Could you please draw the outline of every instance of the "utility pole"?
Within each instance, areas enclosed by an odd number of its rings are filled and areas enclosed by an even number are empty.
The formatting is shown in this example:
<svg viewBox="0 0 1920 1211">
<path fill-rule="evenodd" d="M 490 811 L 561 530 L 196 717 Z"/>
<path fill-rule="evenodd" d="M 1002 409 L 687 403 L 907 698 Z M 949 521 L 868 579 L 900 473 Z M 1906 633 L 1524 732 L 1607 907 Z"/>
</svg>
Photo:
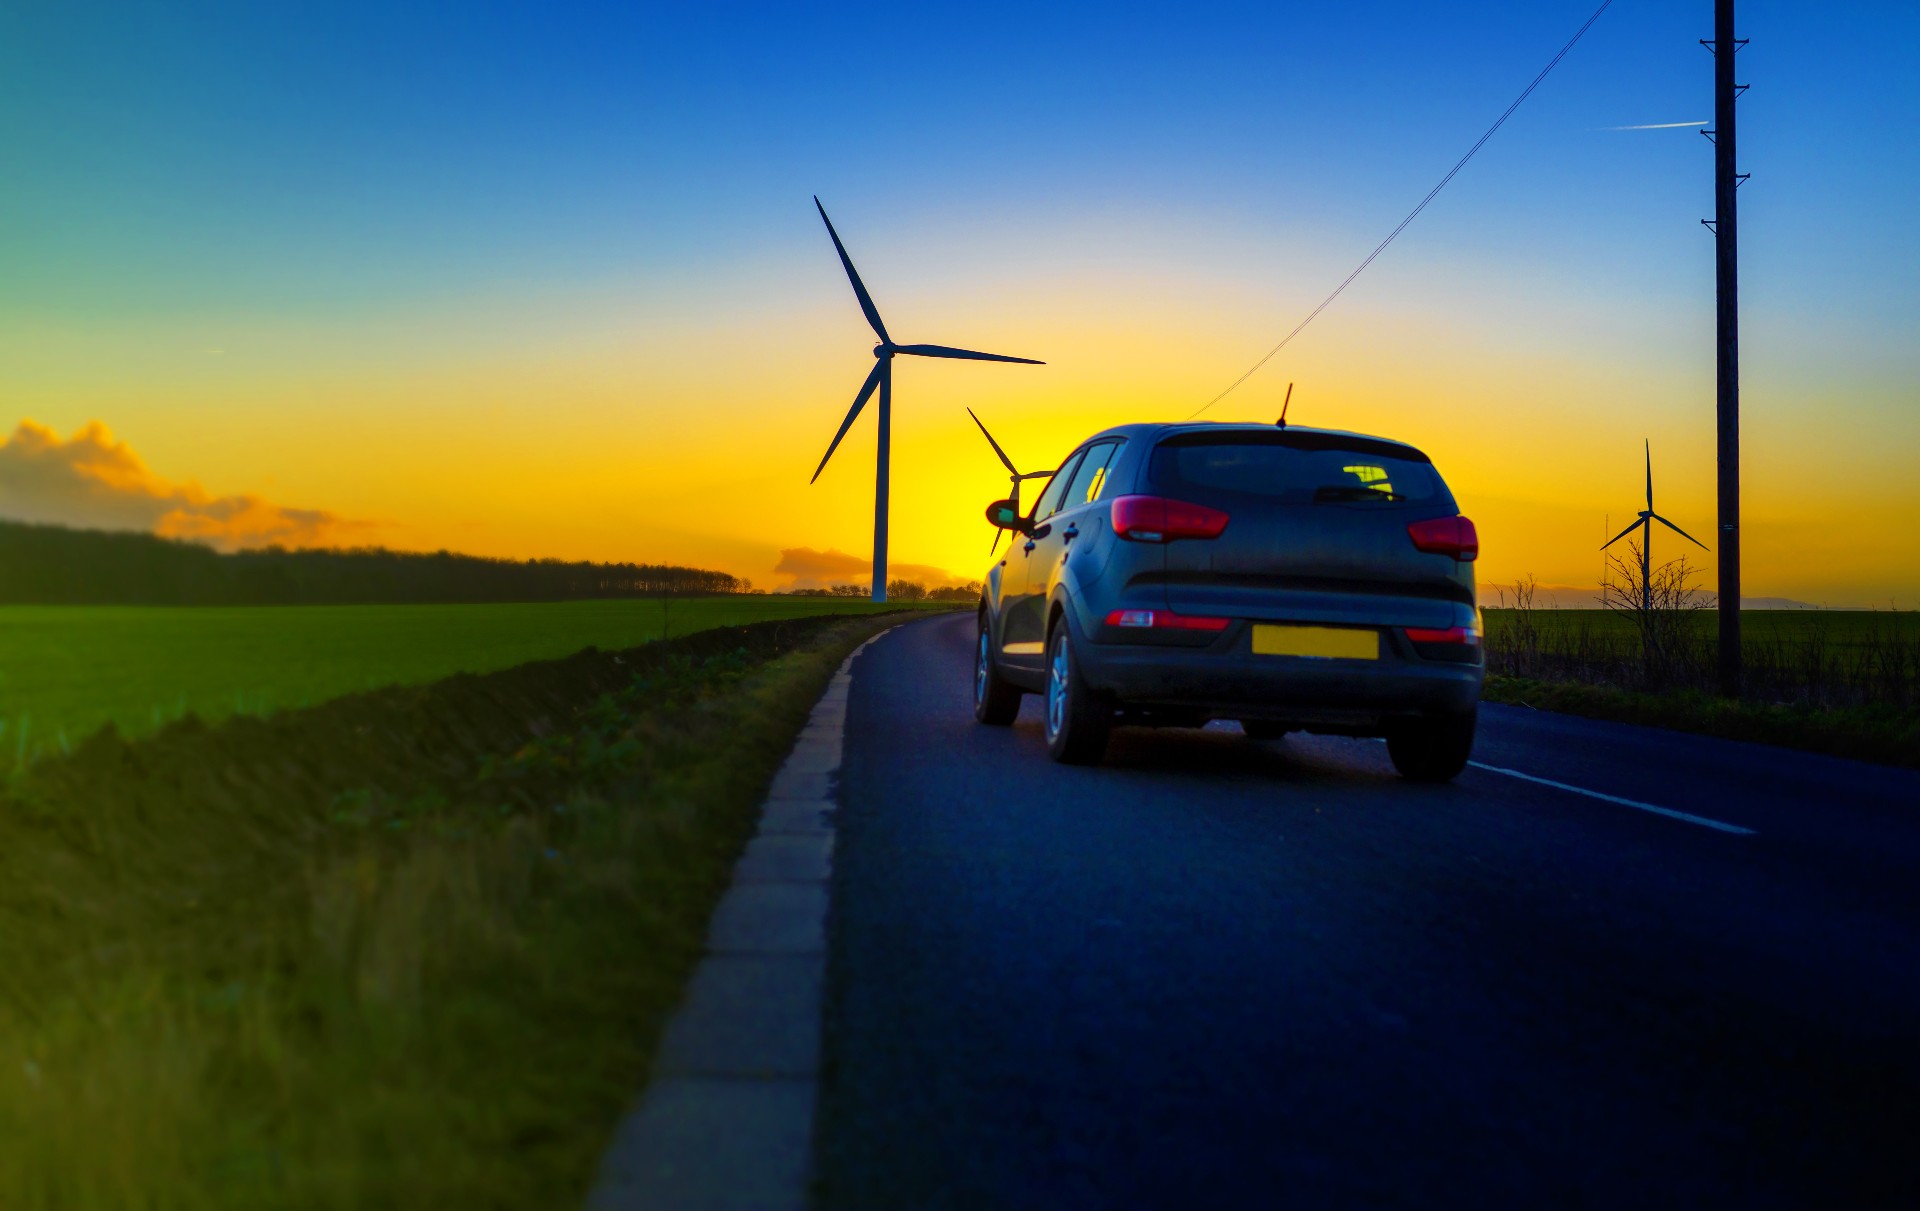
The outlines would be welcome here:
<svg viewBox="0 0 1920 1211">
<path fill-rule="evenodd" d="M 1719 543 L 1718 558 L 1718 669 L 1721 695 L 1737 698 L 1742 684 L 1740 542 L 1738 295 L 1737 190 L 1746 176 L 1737 173 L 1736 100 L 1746 86 L 1735 83 L 1735 58 L 1745 41 L 1734 38 L 1734 0 L 1715 0 L 1715 38 L 1703 42 L 1715 56 L 1715 129 L 1704 132 L 1714 144 L 1716 218 L 1707 224 L 1717 240 L 1717 442 Z"/>
</svg>

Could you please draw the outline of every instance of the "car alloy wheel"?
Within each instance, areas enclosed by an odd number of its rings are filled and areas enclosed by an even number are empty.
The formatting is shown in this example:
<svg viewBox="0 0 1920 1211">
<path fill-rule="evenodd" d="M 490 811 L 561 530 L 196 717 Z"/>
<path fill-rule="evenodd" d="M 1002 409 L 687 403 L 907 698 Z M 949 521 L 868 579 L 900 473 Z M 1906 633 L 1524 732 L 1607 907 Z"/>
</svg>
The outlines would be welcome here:
<svg viewBox="0 0 1920 1211">
<path fill-rule="evenodd" d="M 1059 736 L 1064 726 L 1070 706 L 1071 674 L 1067 635 L 1061 633 L 1055 646 L 1053 659 L 1050 666 L 1047 690 L 1046 730 L 1050 740 Z"/>
<path fill-rule="evenodd" d="M 1006 727 L 1015 722 L 1023 692 L 1006 681 L 998 668 L 992 646 L 993 640 L 991 628 L 983 610 L 979 623 L 979 636 L 976 654 L 974 694 L 975 717 L 978 722 L 989 726 Z"/>
<path fill-rule="evenodd" d="M 1112 708 L 1104 695 L 1088 684 L 1083 675 L 1069 636 L 1067 620 L 1062 617 L 1054 628 L 1048 644 L 1046 735 L 1049 752 L 1053 759 L 1067 764 L 1097 764 L 1104 753 L 1112 723 Z"/>
<path fill-rule="evenodd" d="M 976 710 L 980 709 L 987 697 L 990 671 L 990 636 L 983 626 L 980 631 L 976 657 L 975 692 Z"/>
</svg>

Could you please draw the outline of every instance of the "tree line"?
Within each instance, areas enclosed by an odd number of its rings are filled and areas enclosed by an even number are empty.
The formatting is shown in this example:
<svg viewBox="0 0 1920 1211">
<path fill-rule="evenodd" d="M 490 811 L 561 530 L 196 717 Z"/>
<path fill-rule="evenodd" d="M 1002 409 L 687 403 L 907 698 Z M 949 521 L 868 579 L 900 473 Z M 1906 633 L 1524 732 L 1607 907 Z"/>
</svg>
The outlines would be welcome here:
<svg viewBox="0 0 1920 1211">
<path fill-rule="evenodd" d="M 672 595 L 736 594 L 753 591 L 749 580 L 716 571 L 670 565 L 498 559 L 448 553 L 403 553 L 380 548 L 291 550 L 276 547 L 225 554 L 198 544 L 148 535 L 0 521 L 0 604 L 245 605 L 435 603 L 533 601 Z"/>
<path fill-rule="evenodd" d="M 982 595 L 982 584 L 973 580 L 960 585 L 929 589 L 921 583 L 904 579 L 893 579 L 887 583 L 887 594 L 890 601 L 975 601 Z M 789 595 L 812 597 L 839 597 L 864 598 L 870 595 L 870 584 L 837 584 L 829 587 L 786 590 Z"/>
</svg>

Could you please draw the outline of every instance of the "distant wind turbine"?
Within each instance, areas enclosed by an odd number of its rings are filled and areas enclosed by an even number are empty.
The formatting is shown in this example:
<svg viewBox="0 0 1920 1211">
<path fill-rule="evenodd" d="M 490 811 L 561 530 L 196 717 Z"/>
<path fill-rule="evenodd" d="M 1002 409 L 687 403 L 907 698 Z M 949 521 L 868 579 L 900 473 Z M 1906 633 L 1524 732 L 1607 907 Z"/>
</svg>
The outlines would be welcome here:
<svg viewBox="0 0 1920 1211">
<path fill-rule="evenodd" d="M 1021 483 L 1025 480 L 1052 477 L 1054 470 L 1021 473 L 1016 467 L 974 412 L 968 407 L 969 413 L 1002 463 L 1009 470 L 1012 489 L 1011 498 L 1017 514 Z M 990 554 L 997 550 L 997 545 L 1004 532 L 996 528 Z"/>
<path fill-rule="evenodd" d="M 1641 541 L 1641 562 L 1643 597 L 1643 608 L 1652 611 L 1650 542 L 1652 522 L 1658 521 L 1703 549 L 1708 548 L 1669 520 L 1654 512 L 1650 454 L 1650 442 L 1646 442 L 1646 493 L 1647 507 L 1639 512 L 1637 520 L 1601 547 L 1603 551 L 1637 529 L 1645 529 Z"/>
<path fill-rule="evenodd" d="M 885 602 L 886 590 L 892 361 L 896 354 L 1031 364 L 1045 364 L 1037 360 L 978 352 L 932 344 L 897 345 L 892 341 L 877 310 L 818 197 L 814 198 L 863 313 L 881 342 L 873 351 L 876 361 L 809 483 L 815 482 L 871 395 L 878 389 L 878 445 L 875 508 L 872 600 Z"/>
</svg>

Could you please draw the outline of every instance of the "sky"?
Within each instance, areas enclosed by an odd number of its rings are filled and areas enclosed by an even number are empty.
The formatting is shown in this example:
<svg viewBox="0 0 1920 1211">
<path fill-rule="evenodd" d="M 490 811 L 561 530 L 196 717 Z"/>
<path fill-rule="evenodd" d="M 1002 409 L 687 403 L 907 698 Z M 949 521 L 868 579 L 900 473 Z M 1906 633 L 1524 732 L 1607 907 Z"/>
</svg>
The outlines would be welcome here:
<svg viewBox="0 0 1920 1211">
<path fill-rule="evenodd" d="M 982 577 L 992 536 L 981 514 L 1007 480 L 963 409 L 973 407 L 1023 469 L 1043 469 L 1107 424 L 1186 417 L 1246 370 L 1338 284 L 1471 145 L 1594 9 L 1589 0 L 1443 5 L 1071 5 L 8 4 L 0 22 L 0 516 L 152 529 L 223 545 L 338 543 L 718 567 L 770 588 L 857 575 L 871 542 L 875 429 L 869 408 L 815 485 L 807 481 L 870 365 L 872 341 L 810 200 L 824 201 L 894 336 L 1044 359 L 1044 367 L 905 359 L 896 365 L 891 558 L 928 576 Z M 1602 541 L 1642 507 L 1642 439 L 1652 441 L 1658 510 L 1709 543 L 1714 530 L 1714 268 L 1711 147 L 1688 123 L 1712 117 L 1709 0 L 1617 0 L 1547 81 L 1393 246 L 1286 350 L 1206 415 L 1269 422 L 1293 381 L 1292 422 L 1390 435 L 1427 449 L 1482 532 L 1481 580 L 1593 585 Z M 1834 605 L 1920 605 L 1920 234 L 1920 78 L 1908 61 L 1920 7 L 1747 1 L 1742 8 L 1741 239 L 1746 592 Z"/>
</svg>

